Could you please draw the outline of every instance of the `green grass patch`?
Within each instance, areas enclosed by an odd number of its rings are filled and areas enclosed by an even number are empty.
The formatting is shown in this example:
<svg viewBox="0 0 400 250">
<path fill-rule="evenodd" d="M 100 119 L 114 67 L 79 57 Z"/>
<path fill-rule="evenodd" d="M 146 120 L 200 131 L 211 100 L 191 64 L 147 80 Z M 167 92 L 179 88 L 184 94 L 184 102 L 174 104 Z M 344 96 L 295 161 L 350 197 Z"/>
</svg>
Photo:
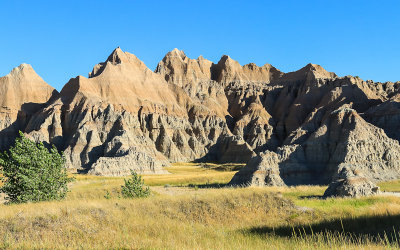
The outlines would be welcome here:
<svg viewBox="0 0 400 250">
<path fill-rule="evenodd" d="M 388 192 L 400 192 L 400 180 L 395 180 L 393 181 L 383 182 L 376 184 L 380 187 L 381 191 Z"/>
</svg>

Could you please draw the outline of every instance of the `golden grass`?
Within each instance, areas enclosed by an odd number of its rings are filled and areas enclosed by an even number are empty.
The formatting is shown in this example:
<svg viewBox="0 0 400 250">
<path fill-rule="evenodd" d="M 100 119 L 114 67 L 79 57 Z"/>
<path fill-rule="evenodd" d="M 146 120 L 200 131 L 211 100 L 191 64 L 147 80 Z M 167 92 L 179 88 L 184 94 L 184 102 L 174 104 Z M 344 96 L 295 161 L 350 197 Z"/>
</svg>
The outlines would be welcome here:
<svg viewBox="0 0 400 250">
<path fill-rule="evenodd" d="M 169 184 L 170 185 L 186 185 L 190 184 L 194 185 L 199 184 L 214 184 L 225 183 L 229 182 L 232 178 L 236 171 L 221 171 L 214 169 L 221 165 L 214 164 L 207 164 L 214 167 L 203 168 L 199 164 L 191 163 L 177 163 L 170 167 L 164 168 L 172 174 L 168 175 L 144 175 L 143 177 L 146 184 L 152 186 Z"/>
<path fill-rule="evenodd" d="M 205 248 L 216 247 L 229 248 L 231 244 L 243 247 L 247 246 L 262 247 L 262 241 L 249 242 L 236 231 L 244 225 L 264 225 L 258 222 L 265 221 L 272 222 L 271 218 L 282 218 L 292 207 L 291 203 L 265 192 L 249 190 L 239 193 L 234 190 L 208 190 L 208 192 L 195 195 L 169 196 L 154 196 L 148 199 L 130 200 L 113 199 L 109 200 L 94 200 L 83 202 L 70 201 L 4 206 L 0 218 L 0 233 L 4 235 L 3 246 L 49 248 L 67 247 L 78 248 L 134 248 L 138 247 L 173 248 Z"/>
<path fill-rule="evenodd" d="M 223 171 L 215 170 L 215 168 L 202 168 L 199 164 L 191 163 L 176 163 L 170 167 L 164 168 L 171 174 L 153 175 L 142 175 L 143 178 L 146 185 L 153 186 L 162 186 L 166 185 L 173 186 L 185 186 L 189 185 L 212 184 L 228 183 L 236 172 L 237 171 Z M 79 200 L 86 199 L 98 199 L 103 197 L 107 191 L 115 194 L 116 192 L 124 182 L 123 180 L 128 177 L 107 177 L 84 175 L 75 174 L 76 181 L 71 184 L 72 190 L 67 199 Z M 221 166 L 214 164 L 208 164 L 210 165 Z"/>
<path fill-rule="evenodd" d="M 389 192 L 400 192 L 400 180 L 394 180 L 392 181 L 382 182 L 378 184 L 378 185 L 382 191 Z"/>
<path fill-rule="evenodd" d="M 396 246 L 398 242 L 393 236 L 400 238 L 395 232 L 400 231 L 400 197 L 370 197 L 358 199 L 319 199 L 326 187 L 320 186 L 276 187 L 258 188 L 189 188 L 188 184 L 227 183 L 235 172 L 231 171 L 219 171 L 212 167 L 203 168 L 195 164 L 176 164 L 167 170 L 172 174 L 166 175 L 144 176 L 144 180 L 152 189 L 152 196 L 146 199 L 127 200 L 118 198 L 116 192 L 123 183 L 124 178 L 77 175 L 67 199 L 59 202 L 45 202 L 34 204 L 0 205 L 0 248 L 35 248 L 58 249 L 70 248 L 97 249 L 123 248 L 190 249 L 319 249 L 338 248 L 346 249 L 365 248 L 370 249 Z M 111 200 L 104 197 L 107 190 L 113 194 Z"/>
</svg>

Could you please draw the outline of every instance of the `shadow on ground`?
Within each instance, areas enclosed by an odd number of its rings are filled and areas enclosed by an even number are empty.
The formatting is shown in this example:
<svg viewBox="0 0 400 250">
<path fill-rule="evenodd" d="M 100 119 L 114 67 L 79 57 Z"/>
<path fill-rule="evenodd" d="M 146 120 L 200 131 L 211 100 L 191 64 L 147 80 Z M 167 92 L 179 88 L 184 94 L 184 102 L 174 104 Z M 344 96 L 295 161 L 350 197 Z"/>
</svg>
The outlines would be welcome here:
<svg viewBox="0 0 400 250">
<path fill-rule="evenodd" d="M 214 162 L 215 163 L 199 163 L 199 166 L 203 168 L 210 169 L 217 171 L 238 171 L 244 167 L 245 165 L 246 164 L 238 163 L 228 163 L 222 164 Z"/>
<path fill-rule="evenodd" d="M 188 187 L 193 188 L 205 189 L 210 188 L 222 188 L 229 187 L 228 184 L 216 183 L 212 183 L 214 184 L 189 184 Z"/>
<path fill-rule="evenodd" d="M 307 196 L 299 196 L 299 199 L 325 199 L 327 198 L 322 195 L 309 195 Z"/>
<path fill-rule="evenodd" d="M 308 236 L 320 235 L 325 236 L 326 241 L 329 241 L 329 236 L 336 235 L 340 237 L 344 237 L 349 241 L 355 243 L 362 241 L 364 239 L 374 242 L 395 244 L 400 246 L 400 215 L 389 215 L 367 216 L 353 218 L 335 219 L 309 224 L 304 224 L 295 226 L 267 227 L 256 227 L 244 230 L 244 233 L 256 234 L 261 236 L 270 235 L 293 238 L 298 237 L 304 238 Z"/>
</svg>

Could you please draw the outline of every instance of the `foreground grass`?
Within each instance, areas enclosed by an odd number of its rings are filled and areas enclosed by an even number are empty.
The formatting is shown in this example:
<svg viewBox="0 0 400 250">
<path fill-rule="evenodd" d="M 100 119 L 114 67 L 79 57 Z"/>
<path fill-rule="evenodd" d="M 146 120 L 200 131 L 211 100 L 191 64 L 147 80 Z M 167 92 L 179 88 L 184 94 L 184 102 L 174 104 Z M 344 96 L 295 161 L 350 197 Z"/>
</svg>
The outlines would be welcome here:
<svg viewBox="0 0 400 250">
<path fill-rule="evenodd" d="M 71 201 L 19 205 L 3 206 L 0 218 L 0 233 L 3 237 L 2 242 L 3 247 L 15 247 L 56 248 L 60 247 L 105 248 L 134 248 L 139 247 L 150 248 L 228 248 L 235 246 L 242 248 L 247 246 L 260 247 L 264 245 L 263 239 L 255 235 L 247 237 L 239 230 L 244 225 L 261 226 L 263 221 L 271 223 L 284 216 L 293 208 L 292 203 L 268 193 L 255 190 L 247 190 L 240 192 L 233 190 L 213 190 L 213 192 L 200 193 L 194 196 L 189 195 L 161 197 L 155 196 L 149 199 L 129 200 L 114 199 L 108 200 L 95 200 L 79 203 Z"/>
<path fill-rule="evenodd" d="M 382 201 L 381 205 L 392 203 L 398 206 L 390 208 L 390 215 L 378 205 L 367 204 L 360 207 L 364 217 L 346 217 L 346 213 L 328 214 L 318 210 L 304 210 L 298 207 L 291 201 L 265 189 L 214 189 L 202 190 L 177 196 L 154 196 L 148 199 L 127 200 L 113 199 L 92 200 L 84 202 L 69 201 L 19 205 L 1 206 L 0 225 L 0 246 L 4 248 L 85 248 L 173 248 L 220 249 L 309 248 L 313 247 L 326 248 L 330 246 L 341 247 L 356 247 L 361 246 L 372 248 L 394 244 L 393 239 L 387 240 L 382 236 L 370 236 L 361 233 L 355 238 L 350 233 L 355 234 L 357 230 L 365 229 L 365 221 L 372 220 L 370 229 L 383 233 L 384 229 L 391 229 L 387 224 L 394 225 L 398 231 L 398 214 L 400 205 L 399 200 Z M 323 231 L 340 225 L 339 218 L 345 221 L 345 229 Z M 310 233 L 310 228 L 314 228 L 315 234 Z M 292 235 L 293 228 L 297 236 Z M 377 216 L 383 217 L 376 220 Z"/>
<path fill-rule="evenodd" d="M 96 249 L 125 248 L 212 249 L 287 249 L 368 248 L 397 247 L 400 239 L 400 199 L 396 197 L 372 197 L 357 199 L 319 199 L 326 187 L 315 186 L 252 188 L 203 188 L 215 183 L 227 183 L 235 172 L 231 166 L 184 164 L 177 164 L 167 170 L 172 174 L 161 176 L 144 176 L 145 182 L 150 185 L 153 192 L 151 198 L 130 200 L 120 199 L 116 192 L 123 183 L 123 178 L 109 178 L 78 175 L 71 187 L 71 192 L 66 201 L 15 205 L 0 205 L 0 248 L 44 248 L 48 249 L 71 248 Z M 389 191 L 393 191 L 390 183 L 380 183 Z M 104 198 L 106 190 L 112 192 L 111 199 Z"/>
</svg>

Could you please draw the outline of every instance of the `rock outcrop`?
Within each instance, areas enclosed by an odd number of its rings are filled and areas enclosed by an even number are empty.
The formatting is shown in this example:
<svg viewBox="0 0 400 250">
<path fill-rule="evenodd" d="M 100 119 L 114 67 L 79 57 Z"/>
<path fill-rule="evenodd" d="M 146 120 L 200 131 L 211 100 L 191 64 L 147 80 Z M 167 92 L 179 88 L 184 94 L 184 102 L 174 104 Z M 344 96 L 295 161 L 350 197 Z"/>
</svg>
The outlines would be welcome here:
<svg viewBox="0 0 400 250">
<path fill-rule="evenodd" d="M 368 196 L 375 195 L 379 193 L 379 187 L 377 186 L 366 177 L 363 174 L 358 168 L 352 165 L 341 164 L 337 173 L 325 192 L 323 197 L 355 197 Z"/>
<path fill-rule="evenodd" d="M 235 186 L 260 186 L 258 187 L 267 186 L 285 186 L 285 184 L 280 176 L 279 163 L 284 160 L 281 155 L 270 151 L 266 151 L 266 152 L 254 157 L 250 159 L 246 166 L 243 169 L 236 173 L 228 185 Z"/>
<path fill-rule="evenodd" d="M 169 83 L 180 87 L 195 101 L 200 103 L 217 114 L 218 116 L 223 117 L 229 115 L 228 111 L 228 101 L 225 95 L 223 86 L 214 81 L 212 75 L 214 64 L 201 56 L 195 60 L 187 57 L 184 52 L 177 49 L 167 53 L 167 54 L 157 66 L 155 73 L 160 75 Z"/>
<path fill-rule="evenodd" d="M 12 144 L 19 130 L 23 131 L 27 123 L 33 114 L 42 109 L 52 96 L 56 95 L 57 91 L 46 83 L 41 77 L 40 78 L 29 64 L 22 64 L 15 68 L 7 75 L 0 78 L 0 143 L 0 149 L 3 150 Z"/>
<path fill-rule="evenodd" d="M 283 73 L 271 65 L 266 63 L 264 66 L 260 67 L 253 63 L 247 64 L 242 66 L 236 61 L 226 55 L 223 55 L 218 63 L 219 64 L 214 65 L 213 75 L 215 80 L 218 82 L 223 83 L 224 86 L 228 86 L 229 84 L 236 83 L 246 84 L 253 83 L 269 83 L 281 77 Z"/>
<path fill-rule="evenodd" d="M 155 72 L 162 75 L 167 82 L 182 87 L 189 96 L 225 119 L 227 124 L 235 137 L 248 143 L 252 150 L 259 151 L 276 148 L 278 143 L 273 131 L 274 122 L 270 114 L 264 108 L 260 98 L 264 95 L 264 91 L 273 88 L 267 85 L 272 81 L 278 79 L 283 73 L 269 64 L 259 67 L 254 64 L 249 64 L 242 66 L 236 61 L 227 56 L 222 56 L 218 64 L 214 64 L 210 61 L 205 59 L 201 56 L 196 60 L 188 58 L 183 52 L 176 49 L 168 53 L 158 65 Z"/>
</svg>

